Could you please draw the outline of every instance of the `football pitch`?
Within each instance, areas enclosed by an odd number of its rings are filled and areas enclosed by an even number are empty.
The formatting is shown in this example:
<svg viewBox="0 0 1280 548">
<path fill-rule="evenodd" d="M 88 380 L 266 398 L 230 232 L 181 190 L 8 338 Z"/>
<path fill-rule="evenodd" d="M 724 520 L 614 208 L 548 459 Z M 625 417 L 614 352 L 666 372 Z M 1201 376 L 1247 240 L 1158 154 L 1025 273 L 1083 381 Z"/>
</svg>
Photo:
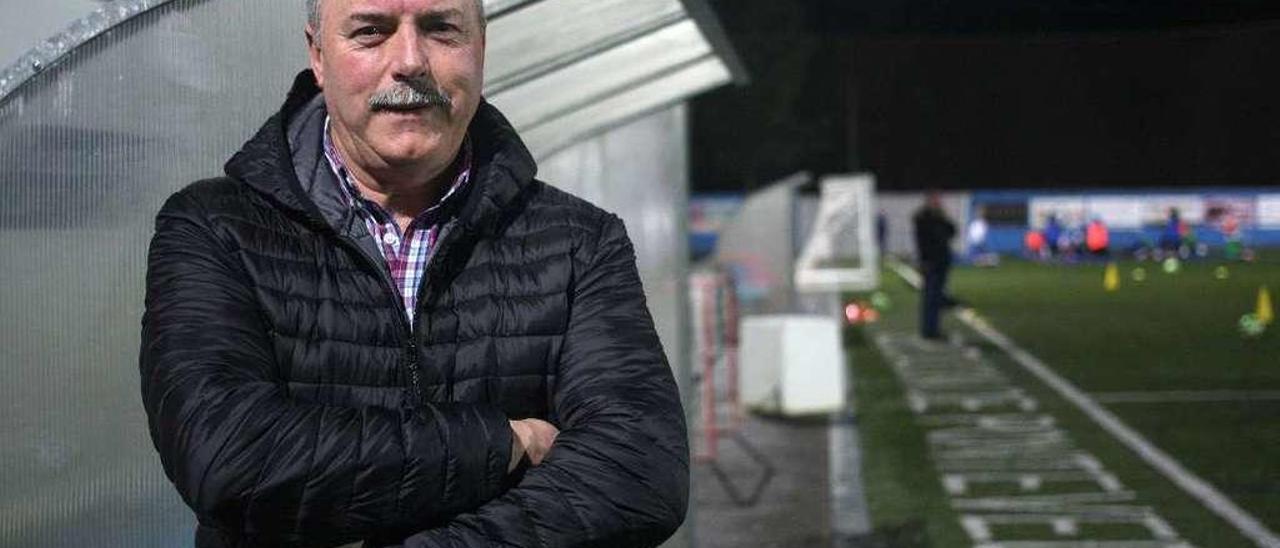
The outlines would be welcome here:
<svg viewBox="0 0 1280 548">
<path fill-rule="evenodd" d="M 1280 290 L 1280 263 L 1262 261 L 1251 263 L 1183 262 L 1174 274 L 1154 262 L 1120 262 L 1116 269 L 1118 288 L 1105 290 L 1103 263 L 1067 265 L 1007 261 L 996 268 L 959 267 L 953 271 L 950 290 L 972 308 L 980 321 L 998 330 L 1198 480 L 1203 480 L 1266 531 L 1280 531 L 1280 323 L 1255 336 L 1242 333 L 1240 317 L 1257 311 L 1259 287 Z M 966 508 L 986 489 L 1005 490 L 1025 501 L 1040 496 L 1059 501 L 1082 496 L 1077 485 L 1040 486 L 1043 478 L 1079 478 L 1042 472 L 1009 475 L 1011 485 L 974 483 L 1004 475 L 947 472 L 954 448 L 938 445 L 957 430 L 939 431 L 937 421 L 969 420 L 962 414 L 932 414 L 918 408 L 922 383 L 946 380 L 937 374 L 964 370 L 998 380 L 1011 399 L 1003 417 L 1052 421 L 1053 432 L 1040 432 L 1042 440 L 1051 435 L 1062 452 L 1083 455 L 1099 464 L 1085 483 L 1114 486 L 1112 508 L 1149 509 L 1148 533 L 1166 524 L 1173 532 L 1150 546 L 1255 546 L 1259 543 L 1199 497 L 1189 495 L 1166 470 L 1158 469 L 1091 417 L 966 324 L 952 317 L 943 324 L 955 340 L 937 348 L 913 342 L 919 305 L 914 290 L 888 270 L 882 286 L 893 304 L 878 323 L 849 330 L 855 393 L 866 456 L 868 501 L 875 524 L 885 528 L 913 527 L 925 531 L 927 546 L 974 546 L 975 531 L 1010 541 L 1101 542 L 1133 538 L 1135 520 L 1089 519 L 1036 522 L 1022 513 L 1016 520 L 1004 514 L 975 522 Z M 993 402 L 969 399 L 975 409 Z"/>
</svg>

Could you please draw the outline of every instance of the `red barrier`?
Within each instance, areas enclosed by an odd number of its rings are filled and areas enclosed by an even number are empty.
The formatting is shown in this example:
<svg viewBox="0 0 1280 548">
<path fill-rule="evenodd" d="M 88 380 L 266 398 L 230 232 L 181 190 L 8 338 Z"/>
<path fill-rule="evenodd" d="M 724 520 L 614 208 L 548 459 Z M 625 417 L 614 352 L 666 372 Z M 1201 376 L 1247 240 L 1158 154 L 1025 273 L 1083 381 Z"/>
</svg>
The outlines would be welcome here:
<svg viewBox="0 0 1280 548">
<path fill-rule="evenodd" d="M 701 374 L 698 380 L 701 398 L 700 405 L 702 444 L 695 453 L 695 459 L 702 462 L 716 460 L 720 437 L 740 431 L 743 421 L 743 413 L 738 390 L 738 306 L 735 289 L 731 277 L 721 272 L 704 272 L 691 275 L 690 285 L 698 336 L 696 340 Z M 723 378 L 723 386 L 716 381 Z"/>
</svg>

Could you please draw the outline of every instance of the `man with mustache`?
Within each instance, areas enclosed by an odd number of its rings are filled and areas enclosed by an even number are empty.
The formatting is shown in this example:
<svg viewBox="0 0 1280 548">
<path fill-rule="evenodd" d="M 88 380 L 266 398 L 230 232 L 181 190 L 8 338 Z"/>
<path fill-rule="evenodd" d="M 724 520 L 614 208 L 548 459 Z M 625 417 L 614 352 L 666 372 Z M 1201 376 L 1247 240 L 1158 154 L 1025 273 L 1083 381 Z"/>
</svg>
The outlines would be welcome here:
<svg viewBox="0 0 1280 548">
<path fill-rule="evenodd" d="M 649 546 L 667 539 L 684 518 L 687 503 L 688 439 L 678 394 L 647 309 L 630 242 L 619 218 L 535 179 L 534 161 L 503 116 L 480 98 L 486 33 L 481 0 L 309 0 L 306 33 L 311 68 L 299 75 L 282 109 L 227 163 L 225 176 L 194 183 L 171 197 L 160 211 L 150 251 L 140 364 L 143 396 L 152 436 L 168 476 L 198 516 L 197 546 Z"/>
</svg>

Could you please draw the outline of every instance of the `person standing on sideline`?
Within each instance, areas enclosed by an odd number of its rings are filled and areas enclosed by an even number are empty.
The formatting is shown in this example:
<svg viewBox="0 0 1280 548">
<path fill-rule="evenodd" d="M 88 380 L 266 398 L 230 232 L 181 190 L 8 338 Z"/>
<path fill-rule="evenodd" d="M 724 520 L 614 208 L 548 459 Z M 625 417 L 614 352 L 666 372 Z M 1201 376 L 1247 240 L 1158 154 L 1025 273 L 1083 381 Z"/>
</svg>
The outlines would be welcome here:
<svg viewBox="0 0 1280 548">
<path fill-rule="evenodd" d="M 887 251 L 888 220 L 884 210 L 877 211 L 876 222 L 876 239 L 879 253 L 882 257 Z"/>
<path fill-rule="evenodd" d="M 967 249 L 966 260 L 971 264 L 983 267 L 993 267 L 999 263 L 999 255 L 990 250 L 987 244 L 987 240 L 989 232 L 989 224 L 985 216 L 985 208 L 977 207 L 974 211 L 973 215 L 966 228 L 965 240 Z"/>
<path fill-rule="evenodd" d="M 942 210 L 940 195 L 936 192 L 929 192 L 923 207 L 918 210 L 913 217 L 913 222 L 918 262 L 923 276 L 924 285 L 921 300 L 921 336 L 928 339 L 941 339 L 939 324 L 941 309 L 951 305 L 955 302 L 947 296 L 945 289 L 948 273 L 952 260 L 950 242 L 956 234 L 956 226 Z"/>
<path fill-rule="evenodd" d="M 1043 232 L 1045 243 L 1050 255 L 1055 258 L 1059 256 L 1064 249 L 1062 243 L 1063 229 L 1061 224 L 1058 219 L 1056 214 L 1050 214 L 1044 227 Z"/>
<path fill-rule="evenodd" d="M 1094 217 L 1087 226 L 1085 242 L 1087 249 L 1091 256 L 1098 258 L 1105 258 L 1109 257 L 1109 231 L 1103 220 L 1099 217 Z"/>
</svg>

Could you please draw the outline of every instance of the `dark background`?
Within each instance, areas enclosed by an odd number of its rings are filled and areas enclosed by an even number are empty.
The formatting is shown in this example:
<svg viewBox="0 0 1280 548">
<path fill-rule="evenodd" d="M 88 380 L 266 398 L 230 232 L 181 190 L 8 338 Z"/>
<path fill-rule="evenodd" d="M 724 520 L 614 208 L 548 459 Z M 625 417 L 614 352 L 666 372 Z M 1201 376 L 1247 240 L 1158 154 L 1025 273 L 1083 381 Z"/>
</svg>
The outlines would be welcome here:
<svg viewBox="0 0 1280 548">
<path fill-rule="evenodd" d="M 876 174 L 880 189 L 1047 187 L 1270 185 L 1280 179 L 1280 78 L 1280 2 L 1035 1 L 811 0 L 710 0 L 749 74 L 748 86 L 723 88 L 695 99 L 690 114 L 694 191 L 749 190 L 800 170 L 822 173 L 868 170 Z"/>
</svg>

